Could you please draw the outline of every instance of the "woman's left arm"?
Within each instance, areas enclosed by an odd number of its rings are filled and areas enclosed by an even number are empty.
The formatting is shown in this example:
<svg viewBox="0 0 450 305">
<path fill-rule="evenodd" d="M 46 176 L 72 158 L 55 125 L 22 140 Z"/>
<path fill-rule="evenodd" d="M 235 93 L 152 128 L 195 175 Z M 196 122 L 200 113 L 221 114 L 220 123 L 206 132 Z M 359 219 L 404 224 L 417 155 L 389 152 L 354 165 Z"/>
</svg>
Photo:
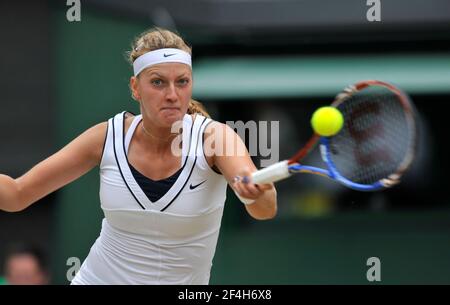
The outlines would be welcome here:
<svg viewBox="0 0 450 305">
<path fill-rule="evenodd" d="M 257 169 L 252 160 L 244 143 L 237 133 L 227 125 L 217 122 L 213 122 L 206 127 L 205 136 L 213 138 L 207 142 L 213 144 L 204 148 L 211 150 L 212 160 L 213 164 L 219 169 L 226 179 L 231 187 L 237 194 L 245 199 L 254 200 L 254 202 L 245 205 L 247 212 L 254 218 L 260 220 L 270 219 L 275 217 L 277 212 L 277 205 L 276 190 L 273 184 L 255 184 L 251 182 L 244 183 L 243 177 L 250 177 L 251 173 L 256 171 Z"/>
</svg>

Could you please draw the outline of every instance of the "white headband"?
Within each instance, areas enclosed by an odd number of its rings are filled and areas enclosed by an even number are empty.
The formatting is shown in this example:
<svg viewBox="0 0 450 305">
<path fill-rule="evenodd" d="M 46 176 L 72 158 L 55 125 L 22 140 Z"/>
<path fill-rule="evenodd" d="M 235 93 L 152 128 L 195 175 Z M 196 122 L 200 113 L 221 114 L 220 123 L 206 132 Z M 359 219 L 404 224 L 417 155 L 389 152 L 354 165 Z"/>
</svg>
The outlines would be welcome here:
<svg viewBox="0 0 450 305">
<path fill-rule="evenodd" d="M 140 56 L 135 60 L 133 64 L 134 74 L 136 76 L 146 68 L 153 65 L 162 63 L 173 62 L 182 63 L 192 67 L 191 57 L 190 54 L 182 50 L 173 48 L 163 48 L 165 49 L 160 49 L 148 52 Z"/>
</svg>

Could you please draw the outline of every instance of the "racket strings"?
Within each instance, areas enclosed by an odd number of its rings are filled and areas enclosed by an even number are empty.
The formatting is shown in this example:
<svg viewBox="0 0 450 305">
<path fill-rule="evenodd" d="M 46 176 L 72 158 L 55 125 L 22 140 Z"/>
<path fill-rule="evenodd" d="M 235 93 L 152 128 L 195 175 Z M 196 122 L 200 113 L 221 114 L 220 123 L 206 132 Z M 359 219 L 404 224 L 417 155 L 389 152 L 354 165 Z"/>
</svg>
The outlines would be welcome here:
<svg viewBox="0 0 450 305">
<path fill-rule="evenodd" d="M 330 146 L 331 158 L 337 169 L 344 177 L 355 182 L 363 184 L 371 184 L 396 172 L 411 146 L 413 136 L 406 112 L 397 94 L 382 86 L 370 86 L 353 94 L 338 106 L 344 117 L 344 126 L 340 133 L 330 139 Z"/>
</svg>

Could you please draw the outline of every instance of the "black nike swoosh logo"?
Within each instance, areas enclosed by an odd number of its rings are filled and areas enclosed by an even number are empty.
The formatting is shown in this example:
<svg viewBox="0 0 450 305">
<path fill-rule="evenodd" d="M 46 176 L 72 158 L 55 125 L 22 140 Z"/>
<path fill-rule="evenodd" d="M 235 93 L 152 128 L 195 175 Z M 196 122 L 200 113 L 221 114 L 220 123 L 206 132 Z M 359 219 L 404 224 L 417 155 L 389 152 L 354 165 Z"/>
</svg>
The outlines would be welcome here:
<svg viewBox="0 0 450 305">
<path fill-rule="evenodd" d="M 191 183 L 190 187 L 190 190 L 192 190 L 203 184 L 203 183 L 207 181 L 208 180 L 205 180 L 196 185 L 192 185 Z"/>
<path fill-rule="evenodd" d="M 176 55 L 176 53 L 172 53 L 174 54 L 163 54 L 164 57 L 168 57 L 171 56 Z"/>
</svg>

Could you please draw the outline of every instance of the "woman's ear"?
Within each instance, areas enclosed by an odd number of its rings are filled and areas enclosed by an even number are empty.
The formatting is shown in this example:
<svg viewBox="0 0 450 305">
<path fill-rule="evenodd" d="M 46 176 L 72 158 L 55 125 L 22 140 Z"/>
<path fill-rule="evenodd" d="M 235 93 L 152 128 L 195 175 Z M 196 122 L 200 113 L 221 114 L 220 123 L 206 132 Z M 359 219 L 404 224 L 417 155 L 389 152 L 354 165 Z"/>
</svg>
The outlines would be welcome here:
<svg viewBox="0 0 450 305">
<path fill-rule="evenodd" d="M 140 97 L 138 91 L 138 81 L 137 77 L 133 76 L 130 79 L 130 88 L 132 96 L 133 99 L 139 102 L 140 101 Z"/>
</svg>

